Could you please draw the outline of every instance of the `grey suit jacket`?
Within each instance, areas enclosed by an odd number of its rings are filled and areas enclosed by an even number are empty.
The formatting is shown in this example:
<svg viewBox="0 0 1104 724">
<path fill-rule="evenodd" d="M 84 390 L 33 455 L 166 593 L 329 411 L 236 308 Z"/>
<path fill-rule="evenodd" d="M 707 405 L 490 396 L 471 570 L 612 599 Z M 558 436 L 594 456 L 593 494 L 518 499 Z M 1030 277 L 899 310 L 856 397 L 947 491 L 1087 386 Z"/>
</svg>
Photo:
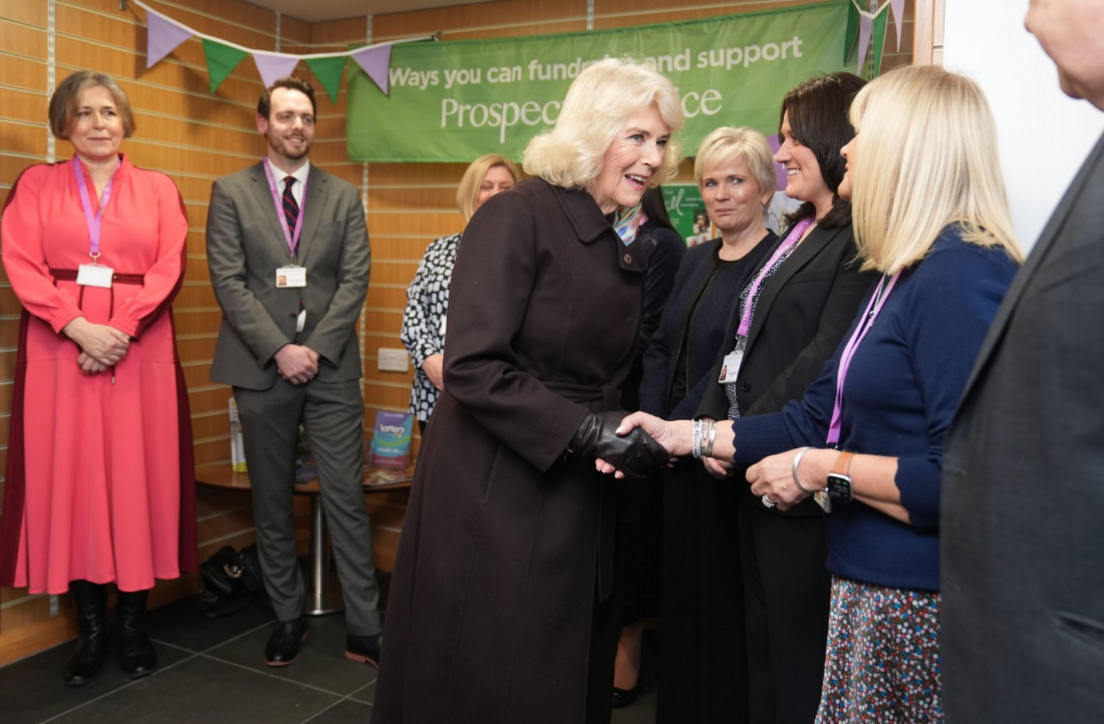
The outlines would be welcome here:
<svg viewBox="0 0 1104 724">
<path fill-rule="evenodd" d="M 1104 141 L 1102 137 L 1076 177 L 1006 296 L 980 353 L 949 435 L 944 457 L 941 534 L 943 680 L 948 723 L 1104 722 L 1104 382 L 1100 373 L 1104 358 Z"/>
<path fill-rule="evenodd" d="M 355 187 L 311 165 L 308 179 L 297 263 L 307 269 L 307 287 L 278 289 L 275 284 L 276 269 L 288 265 L 290 256 L 262 163 L 214 182 L 208 214 L 206 241 L 210 277 L 223 314 L 210 379 L 252 390 L 266 390 L 275 383 L 277 372 L 274 355 L 286 343 L 302 344 L 318 352 L 322 358 L 317 379 L 327 382 L 360 378 L 361 363 L 355 325 L 364 303 L 369 281 L 370 254 L 362 201 Z M 307 312 L 303 332 L 295 332 L 301 297 Z"/>
</svg>

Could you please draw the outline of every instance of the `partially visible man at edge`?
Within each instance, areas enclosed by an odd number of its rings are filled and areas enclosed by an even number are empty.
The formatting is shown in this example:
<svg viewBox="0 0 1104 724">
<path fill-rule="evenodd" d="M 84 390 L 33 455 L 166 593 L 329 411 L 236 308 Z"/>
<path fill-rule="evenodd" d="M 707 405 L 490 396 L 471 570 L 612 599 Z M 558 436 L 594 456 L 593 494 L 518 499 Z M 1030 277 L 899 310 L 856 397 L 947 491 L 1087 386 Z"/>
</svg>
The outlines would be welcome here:
<svg viewBox="0 0 1104 724">
<path fill-rule="evenodd" d="M 1104 721 L 1104 387 L 1099 367 L 1104 354 L 1104 141 L 1101 137 L 1074 179 L 1006 296 L 979 355 L 950 432 L 944 458 L 941 530 L 943 671 L 946 720 L 958 724 Z M 1062 91 L 1104 110 L 1104 4 L 1098 0 L 1031 0 L 1025 24 L 1056 64 Z"/>
</svg>

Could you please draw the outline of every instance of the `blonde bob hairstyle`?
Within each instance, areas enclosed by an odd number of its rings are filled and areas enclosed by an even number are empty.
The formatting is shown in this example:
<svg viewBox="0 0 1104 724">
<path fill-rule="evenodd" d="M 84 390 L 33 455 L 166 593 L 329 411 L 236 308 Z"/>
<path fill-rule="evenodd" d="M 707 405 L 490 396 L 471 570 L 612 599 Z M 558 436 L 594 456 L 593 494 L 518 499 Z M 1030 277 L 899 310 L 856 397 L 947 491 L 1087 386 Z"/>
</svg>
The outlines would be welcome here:
<svg viewBox="0 0 1104 724">
<path fill-rule="evenodd" d="M 985 247 L 998 246 L 1019 263 L 1024 257 L 1015 237 L 999 161 L 995 123 L 983 93 L 972 80 L 935 66 L 908 66 L 889 72 L 862 88 L 851 107 L 849 115 L 857 133 L 849 163 L 852 185 L 852 207 L 855 238 L 865 268 L 893 274 L 922 260 L 943 228 L 949 225 L 960 225 L 965 241 Z"/>
<path fill-rule="evenodd" d="M 48 109 L 49 128 L 56 138 L 67 139 L 76 119 L 81 92 L 88 87 L 103 87 L 111 94 L 123 124 L 125 138 L 131 138 L 136 128 L 130 103 L 125 93 L 112 77 L 104 73 L 82 70 L 73 73 L 62 80 L 50 99 Z"/>
<path fill-rule="evenodd" d="M 531 140 L 524 154 L 523 167 L 528 174 L 539 176 L 551 184 L 566 188 L 582 188 L 598 177 L 602 169 L 605 154 L 631 114 L 639 109 L 655 104 L 661 118 L 673 134 L 683 127 L 684 115 L 677 91 L 671 81 L 648 65 L 627 58 L 617 59 L 610 58 L 591 64 L 574 80 L 567 93 L 555 126 Z M 673 140 L 667 145 L 662 168 L 651 177 L 649 185 L 656 186 L 675 176 L 680 158 L 678 145 Z"/>
<path fill-rule="evenodd" d="M 747 127 L 731 127 L 723 126 L 712 131 L 701 143 L 694 161 L 694 175 L 699 188 L 707 171 L 722 165 L 735 162 L 742 159 L 746 162 L 759 187 L 759 194 L 773 192 L 777 184 L 777 180 L 773 155 L 767 140 L 761 133 Z"/>
<path fill-rule="evenodd" d="M 487 173 L 493 168 L 502 167 L 508 171 L 516 183 L 518 179 L 518 172 L 514 164 L 508 159 L 498 154 L 488 154 L 477 159 L 469 165 L 462 178 L 458 187 L 456 199 L 457 205 L 466 223 L 470 220 L 475 211 L 476 204 L 482 185 Z"/>
</svg>

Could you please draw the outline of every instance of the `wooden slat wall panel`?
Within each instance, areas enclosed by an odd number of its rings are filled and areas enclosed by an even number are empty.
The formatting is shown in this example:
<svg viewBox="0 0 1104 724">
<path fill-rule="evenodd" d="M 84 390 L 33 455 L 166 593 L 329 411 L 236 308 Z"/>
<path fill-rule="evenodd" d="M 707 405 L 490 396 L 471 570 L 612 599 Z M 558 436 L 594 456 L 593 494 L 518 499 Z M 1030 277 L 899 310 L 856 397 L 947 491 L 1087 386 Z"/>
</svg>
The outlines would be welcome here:
<svg viewBox="0 0 1104 724">
<path fill-rule="evenodd" d="M 200 40 L 192 38 L 151 69 L 145 69 L 145 11 L 133 6 L 121 13 L 117 0 L 57 0 L 57 79 L 83 66 L 113 74 L 130 96 L 139 130 L 124 148 L 136 164 L 168 173 L 179 186 L 189 214 L 189 265 L 184 286 L 174 305 L 176 330 L 189 393 L 197 464 L 220 462 L 229 459 L 227 404 L 231 389 L 208 380 L 220 315 L 206 269 L 204 230 L 211 181 L 248 165 L 265 151 L 254 122 L 256 99 L 263 88 L 248 58 L 211 94 Z M 345 152 L 345 87 L 335 103 L 318 87 L 319 119 L 312 161 L 365 192 L 373 253 L 372 282 L 361 325 L 365 364 L 365 423 L 369 430 L 376 410 L 406 410 L 412 374 L 376 370 L 379 347 L 397 347 L 406 288 L 428 243 L 463 227 L 453 202 L 464 164 L 351 163 Z M 47 151 L 46 108 L 46 2 L 0 0 L 0 174 L 0 203 L 24 167 L 44 160 Z M 437 33 L 445 40 L 504 37 L 586 30 L 585 0 L 505 0 L 457 7 L 375 16 L 372 22 L 372 42 Z M 310 24 L 282 15 L 277 39 L 275 14 L 240 0 L 149 0 L 156 9 L 200 31 L 250 47 L 303 53 L 340 50 L 368 40 L 366 18 Z M 63 600 L 60 615 L 50 619 L 48 598 L 32 596 L 20 588 L 0 590 L 0 665 L 74 635 L 71 607 Z M 593 22 L 595 30 L 808 4 L 818 0 L 737 1 L 725 4 L 671 0 L 595 0 Z M 198 497 L 201 558 L 225 545 L 244 546 L 254 539 L 248 494 L 201 487 Z M 0 275 L 0 465 L 6 458 L 12 369 L 20 309 L 4 274 Z M 366 495 L 373 519 L 377 561 L 387 569 L 392 566 L 408 495 L 403 492 Z M 908 0 L 901 49 L 897 52 L 895 29 L 888 32 L 884 69 L 911 62 L 916 4 L 929 14 L 934 0 Z M 163 603 L 195 590 L 196 581 L 187 577 L 159 585 L 153 601 Z M 306 500 L 296 500 L 300 545 L 306 545 Z M 72 153 L 67 143 L 59 140 L 56 152 L 61 159 Z M 684 162 L 679 179 L 691 179 L 690 165 Z M 295 74 L 308 75 L 306 64 L 300 63 Z"/>
</svg>

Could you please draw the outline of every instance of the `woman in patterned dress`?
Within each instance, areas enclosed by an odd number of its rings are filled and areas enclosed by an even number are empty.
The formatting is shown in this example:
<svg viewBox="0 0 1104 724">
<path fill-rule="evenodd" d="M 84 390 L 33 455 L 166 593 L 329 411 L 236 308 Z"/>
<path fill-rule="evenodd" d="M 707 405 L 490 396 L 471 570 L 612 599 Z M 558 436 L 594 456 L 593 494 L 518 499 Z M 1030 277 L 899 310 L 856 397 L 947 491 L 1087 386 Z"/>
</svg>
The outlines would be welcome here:
<svg viewBox="0 0 1104 724">
<path fill-rule="evenodd" d="M 412 388 L 410 410 L 417 420 L 422 434 L 443 388 L 443 355 L 451 276 L 462 234 L 458 233 L 434 241 L 428 246 L 407 292 L 408 303 L 404 313 L 401 338 L 416 367 Z M 488 154 L 474 161 L 463 174 L 457 193 L 457 204 L 466 224 L 477 209 L 488 199 L 496 194 L 513 188 L 517 181 L 517 170 L 512 162 L 499 154 Z"/>
<path fill-rule="evenodd" d="M 942 722 L 939 644 L 939 531 L 940 471 L 944 436 L 983 340 L 1022 257 L 1013 233 L 999 162 L 994 121 L 981 91 L 972 81 L 932 65 L 898 69 L 872 82 L 858 94 L 849 113 L 858 135 L 841 150 L 848 167 L 839 193 L 852 197 L 855 234 L 864 267 L 882 274 L 845 339 L 817 381 L 779 413 L 719 422 L 665 422 L 638 414 L 623 421 L 623 431 L 640 424 L 674 455 L 707 454 L 749 465 L 747 480 L 764 505 L 787 509 L 808 498 L 827 499 L 828 561 L 832 585 L 826 664 L 817 723 Z"/>
<path fill-rule="evenodd" d="M 50 128 L 57 137 L 69 140 L 76 152 L 71 160 L 28 167 L 12 189 L 2 220 L 3 263 L 23 310 L 14 387 L 0 539 L 0 586 L 28 587 L 30 593 L 73 594 L 80 639 L 63 675 L 66 685 L 83 685 L 97 675 L 107 655 L 107 583 L 116 583 L 120 665 L 132 679 L 151 674 L 157 659 L 145 629 L 146 599 L 156 579 L 170 579 L 197 568 L 191 424 L 184 381 L 176 351 L 170 303 L 183 285 L 188 219 L 173 180 L 158 172 L 135 168 L 119 150 L 135 128 L 127 96 L 108 75 L 80 70 L 61 82 L 49 104 Z"/>
</svg>

